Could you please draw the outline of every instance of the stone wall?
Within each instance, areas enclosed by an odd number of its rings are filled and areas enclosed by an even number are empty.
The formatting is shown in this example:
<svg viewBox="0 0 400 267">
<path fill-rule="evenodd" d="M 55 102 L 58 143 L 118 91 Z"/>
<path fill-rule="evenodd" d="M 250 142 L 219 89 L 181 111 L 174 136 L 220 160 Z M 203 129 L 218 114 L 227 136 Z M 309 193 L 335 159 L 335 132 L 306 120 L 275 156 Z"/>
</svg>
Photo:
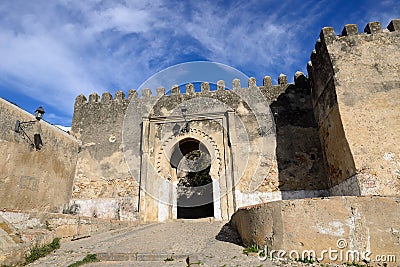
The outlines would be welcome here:
<svg viewBox="0 0 400 267">
<path fill-rule="evenodd" d="M 400 129 L 400 59 L 400 20 L 393 20 L 387 28 L 383 30 L 379 22 L 368 23 L 363 33 L 359 33 L 356 25 L 350 24 L 345 26 L 341 35 L 337 36 L 332 28 L 323 28 L 311 58 L 311 62 L 308 69 L 312 85 L 312 98 L 316 120 L 318 124 L 320 138 L 322 142 L 329 180 L 332 194 L 364 195 L 369 194 L 396 195 L 400 194 L 400 137 L 398 133 Z M 351 177 L 353 182 L 345 181 Z"/>
<path fill-rule="evenodd" d="M 81 95 L 76 98 L 71 131 L 81 142 L 77 165 L 72 197 L 69 205 L 75 209 L 79 209 L 79 214 L 87 216 L 113 218 L 122 220 L 129 219 L 133 220 L 136 219 L 135 215 L 138 210 L 138 195 L 139 193 L 138 184 L 135 179 L 131 176 L 123 154 L 122 133 L 123 122 L 125 115 L 125 111 L 129 103 L 122 91 L 118 91 L 113 99 L 110 93 L 104 93 L 101 99 L 96 93 L 90 94 L 88 102 L 85 96 Z"/>
<path fill-rule="evenodd" d="M 393 267 L 400 258 L 400 239 L 398 219 L 400 215 L 400 198 L 393 197 L 364 196 L 360 197 L 350 196 L 337 197 L 290 200 L 285 200 L 261 204 L 249 207 L 240 208 L 231 219 L 231 223 L 238 231 L 245 244 L 258 244 L 260 248 L 268 247 L 268 251 L 275 257 L 300 258 L 305 250 L 307 254 L 312 250 L 315 254 L 312 258 L 317 259 L 321 262 L 353 262 L 352 251 L 356 251 L 362 255 L 368 256 L 367 261 L 373 263 L 382 263 L 377 256 L 393 259 L 385 262 Z M 331 259 L 327 251 L 322 259 L 321 254 L 325 250 L 337 251 L 331 253 Z M 287 253 L 283 255 L 278 254 L 278 250 L 283 250 Z M 368 251 L 372 254 L 364 254 Z M 361 255 L 359 262 L 362 262 Z"/>
<path fill-rule="evenodd" d="M 78 149 L 78 144 L 77 140 L 65 132 L 53 126 L 42 120 L 38 121 L 30 114 L 24 111 L 15 105 L 8 102 L 0 98 L 0 149 L 2 152 L 0 155 L 0 209 L 13 209 L 56 212 L 62 212 L 63 208 L 68 202 L 70 198 L 75 171 Z M 39 150 L 32 148 L 29 140 L 20 133 L 15 132 L 15 125 L 17 120 L 24 121 L 35 121 L 31 126 L 24 125 L 26 133 L 32 141 L 34 134 L 40 134 L 43 145 Z"/>
</svg>

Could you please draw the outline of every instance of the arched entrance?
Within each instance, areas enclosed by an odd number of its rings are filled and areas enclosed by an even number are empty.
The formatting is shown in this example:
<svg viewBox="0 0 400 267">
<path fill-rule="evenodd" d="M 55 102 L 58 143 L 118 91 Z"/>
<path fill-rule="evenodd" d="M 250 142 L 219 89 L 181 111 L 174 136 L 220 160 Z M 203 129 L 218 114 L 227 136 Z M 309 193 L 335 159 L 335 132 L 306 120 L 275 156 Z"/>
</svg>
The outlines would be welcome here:
<svg viewBox="0 0 400 267">
<path fill-rule="evenodd" d="M 228 139 L 226 128 L 227 118 L 223 113 L 215 113 L 196 119 L 191 117 L 190 128 L 177 132 L 173 130 L 178 125 L 185 125 L 184 121 L 177 121 L 175 117 L 161 122 L 159 118 L 151 120 L 143 119 L 142 142 L 142 152 L 140 170 L 140 188 L 139 205 L 140 219 L 145 222 L 156 221 L 162 222 L 170 219 L 212 217 L 216 220 L 228 220 L 234 211 L 234 199 L 232 187 L 233 181 L 232 156 L 229 145 L 229 140 L 235 140 L 235 138 Z M 203 183 L 196 183 L 200 175 L 200 181 L 208 181 Z M 201 161 L 208 164 L 198 164 L 202 168 L 195 165 Z M 185 184 L 202 186 L 184 186 Z"/>
<path fill-rule="evenodd" d="M 211 162 L 211 156 L 206 146 L 199 141 L 193 138 L 186 138 L 179 141 L 174 147 L 170 162 L 171 166 L 175 173 L 178 181 L 177 186 L 177 218 L 190 219 L 194 219 L 208 217 L 214 217 L 213 181 L 210 174 Z"/>
</svg>

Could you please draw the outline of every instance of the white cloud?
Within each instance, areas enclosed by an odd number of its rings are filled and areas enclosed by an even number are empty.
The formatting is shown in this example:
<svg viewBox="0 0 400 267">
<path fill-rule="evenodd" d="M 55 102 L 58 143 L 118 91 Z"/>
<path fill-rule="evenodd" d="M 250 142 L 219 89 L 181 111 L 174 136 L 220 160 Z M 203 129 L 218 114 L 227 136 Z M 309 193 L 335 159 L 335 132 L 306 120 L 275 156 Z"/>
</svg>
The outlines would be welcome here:
<svg viewBox="0 0 400 267">
<path fill-rule="evenodd" d="M 122 33 L 141 33 L 145 32 L 149 30 L 152 22 L 150 12 L 147 10 L 139 10 L 131 8 L 122 5 L 118 5 L 101 11 L 90 12 L 88 18 L 90 22 L 89 29 L 95 32 L 103 32 L 109 30 L 113 30 L 118 31 Z"/>
</svg>

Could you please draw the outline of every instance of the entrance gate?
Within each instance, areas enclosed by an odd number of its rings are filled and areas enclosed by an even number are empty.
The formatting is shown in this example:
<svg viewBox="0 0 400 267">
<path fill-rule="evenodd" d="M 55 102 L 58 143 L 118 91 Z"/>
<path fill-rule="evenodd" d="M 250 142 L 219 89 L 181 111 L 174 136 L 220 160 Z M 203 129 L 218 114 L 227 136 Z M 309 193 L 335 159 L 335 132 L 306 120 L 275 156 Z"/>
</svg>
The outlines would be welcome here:
<svg viewBox="0 0 400 267">
<path fill-rule="evenodd" d="M 213 217 L 217 220 L 228 220 L 235 210 L 235 205 L 233 188 L 234 182 L 234 174 L 232 166 L 234 154 L 230 144 L 234 138 L 233 122 L 233 112 L 228 111 L 198 116 L 192 115 L 187 119 L 190 123 L 188 128 L 186 119 L 171 116 L 163 118 L 144 118 L 142 125 L 142 156 L 140 184 L 141 184 L 139 213 L 142 221 L 165 221 L 170 219 L 187 218 Z"/>
</svg>

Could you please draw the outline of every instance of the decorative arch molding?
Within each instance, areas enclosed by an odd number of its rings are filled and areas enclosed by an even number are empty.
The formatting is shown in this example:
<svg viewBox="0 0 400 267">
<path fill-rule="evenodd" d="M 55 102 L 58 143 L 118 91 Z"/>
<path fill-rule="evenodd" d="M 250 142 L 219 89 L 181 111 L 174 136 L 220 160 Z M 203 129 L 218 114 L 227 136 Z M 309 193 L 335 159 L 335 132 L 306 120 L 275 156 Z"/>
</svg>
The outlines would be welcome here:
<svg viewBox="0 0 400 267">
<path fill-rule="evenodd" d="M 163 166 L 167 166 L 164 164 L 170 164 L 170 161 L 172 154 L 181 141 L 189 138 L 194 139 L 202 143 L 207 149 L 210 154 L 211 158 L 211 165 L 210 174 L 213 179 L 219 179 L 221 175 L 222 169 L 222 158 L 219 147 L 214 140 L 210 135 L 203 131 L 195 128 L 191 128 L 188 132 L 182 133 L 178 135 L 172 135 L 163 141 L 161 148 L 156 158 L 156 167 L 157 173 L 161 176 L 165 178 L 170 175 Z"/>
</svg>

